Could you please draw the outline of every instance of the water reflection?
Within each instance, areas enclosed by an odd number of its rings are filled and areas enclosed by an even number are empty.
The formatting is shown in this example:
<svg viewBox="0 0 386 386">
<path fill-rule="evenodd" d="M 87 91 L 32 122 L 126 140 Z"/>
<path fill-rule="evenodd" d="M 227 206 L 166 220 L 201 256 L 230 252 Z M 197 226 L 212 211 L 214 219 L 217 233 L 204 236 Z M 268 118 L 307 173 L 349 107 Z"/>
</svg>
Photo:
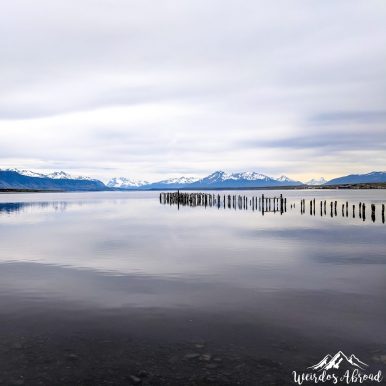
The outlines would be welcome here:
<svg viewBox="0 0 386 386">
<path fill-rule="evenodd" d="M 62 212 L 66 210 L 69 204 L 68 202 L 64 201 L 48 201 L 46 202 L 12 202 L 0 203 L 0 216 L 5 214 L 9 215 L 10 214 L 16 214 L 24 211 L 31 208 L 38 209 L 51 209 L 55 211 L 60 211 Z"/>
<path fill-rule="evenodd" d="M 202 384 L 201 379 L 193 378 L 226 371 L 229 383 L 219 380 L 214 384 L 251 385 L 258 378 L 264 384 L 272 384 L 270 379 L 262 380 L 265 373 L 281 377 L 275 384 L 288 384 L 288 374 L 295 368 L 303 369 L 320 358 L 320 354 L 340 349 L 353 352 L 371 362 L 372 350 L 386 348 L 385 269 L 385 228 L 378 219 L 384 198 L 380 192 L 314 192 L 250 192 L 237 193 L 233 192 L 210 192 L 202 205 L 159 204 L 159 194 L 154 192 L 139 193 L 55 194 L 50 201 L 47 195 L 1 196 L 0 237 L 0 360 L 4 384 L 11 385 L 32 360 L 23 384 L 127 384 L 127 374 L 142 370 L 158 375 L 165 370 L 164 384 L 177 375 L 181 378 L 173 384 Z M 223 362 L 211 361 L 189 361 L 185 356 L 194 350 L 219 356 Z M 70 374 L 82 374 L 82 379 L 55 378 L 58 371 L 73 365 Z M 362 218 L 371 215 L 375 204 L 376 222 L 368 221 L 364 227 Z M 27 346 L 26 356 L 23 350 L 9 352 L 14 344 Z M 256 363 L 262 359 L 276 367 L 274 371 Z M 98 370 L 102 368 L 99 381 L 89 382 Z M 79 359 L 64 359 L 68 352 Z M 154 379 L 150 384 L 163 384 Z"/>
</svg>

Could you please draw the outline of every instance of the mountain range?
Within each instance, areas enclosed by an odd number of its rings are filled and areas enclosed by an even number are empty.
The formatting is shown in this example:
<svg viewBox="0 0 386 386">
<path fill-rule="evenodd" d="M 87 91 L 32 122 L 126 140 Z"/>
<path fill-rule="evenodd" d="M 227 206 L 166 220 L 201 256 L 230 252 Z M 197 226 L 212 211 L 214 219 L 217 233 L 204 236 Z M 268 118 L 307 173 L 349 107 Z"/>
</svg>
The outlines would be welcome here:
<svg viewBox="0 0 386 386">
<path fill-rule="evenodd" d="M 187 188 L 192 189 L 204 188 L 208 189 L 213 188 L 217 189 L 226 188 L 236 188 L 240 187 L 244 188 L 253 187 L 295 186 L 303 185 L 302 182 L 293 180 L 285 176 L 277 178 L 270 177 L 256 172 L 247 172 L 230 174 L 223 171 L 217 171 L 204 178 L 184 177 L 174 178 L 151 183 L 141 183 L 140 181 L 136 181 L 124 179 L 122 177 L 118 179 L 114 178 L 107 183 L 107 186 L 113 188 L 136 189 L 140 188 L 143 189 L 178 189 Z M 119 185 L 119 181 L 123 181 L 123 183 Z"/>
<path fill-rule="evenodd" d="M 135 190 L 180 189 L 217 189 L 252 188 L 275 187 L 298 186 L 322 186 L 346 184 L 386 182 L 386 172 L 373 172 L 361 175 L 355 174 L 337 178 L 327 181 L 322 177 L 319 179 L 311 179 L 305 183 L 291 179 L 284 175 L 277 178 L 254 172 L 227 173 L 223 171 L 217 171 L 203 178 L 185 177 L 180 177 L 151 182 L 120 177 L 113 178 L 105 185 L 102 181 L 82 176 L 76 176 L 60 171 L 47 174 L 38 173 L 30 170 L 6 169 L 0 169 L 0 189 L 52 190 L 71 191 L 75 191 L 82 190 L 86 191 L 97 190 Z"/>
<path fill-rule="evenodd" d="M 56 172 L 46 175 L 25 170 L 17 170 L 13 169 L 1 170 L 0 168 L 0 189 L 38 190 L 69 191 L 85 191 L 106 190 L 106 186 L 101 181 L 80 176 L 72 176 L 63 172 Z"/>
</svg>

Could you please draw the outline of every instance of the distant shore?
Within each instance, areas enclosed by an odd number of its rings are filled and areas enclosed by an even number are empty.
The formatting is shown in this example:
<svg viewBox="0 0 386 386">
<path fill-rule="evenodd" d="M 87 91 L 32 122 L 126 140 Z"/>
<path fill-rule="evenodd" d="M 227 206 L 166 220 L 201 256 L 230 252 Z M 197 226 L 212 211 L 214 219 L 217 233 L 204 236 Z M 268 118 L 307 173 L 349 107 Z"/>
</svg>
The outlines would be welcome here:
<svg viewBox="0 0 386 386">
<path fill-rule="evenodd" d="M 214 190 L 218 191 L 229 190 L 315 190 L 338 189 L 386 189 L 386 183 L 360 183 L 356 184 L 350 184 L 328 185 L 312 186 L 308 185 L 290 186 L 254 187 L 242 187 L 234 188 L 236 187 L 223 188 L 225 187 L 217 188 L 176 188 L 148 189 L 144 190 L 138 189 L 117 189 L 119 188 L 94 191 L 114 191 L 127 192 L 150 191 L 165 191 L 186 190 L 184 191 L 193 190 Z M 52 190 L 22 189 L 0 189 L 0 193 L 53 193 L 74 192 L 78 192 L 80 191 Z M 87 191 L 83 190 L 80 192 L 90 192 L 95 190 Z"/>
</svg>

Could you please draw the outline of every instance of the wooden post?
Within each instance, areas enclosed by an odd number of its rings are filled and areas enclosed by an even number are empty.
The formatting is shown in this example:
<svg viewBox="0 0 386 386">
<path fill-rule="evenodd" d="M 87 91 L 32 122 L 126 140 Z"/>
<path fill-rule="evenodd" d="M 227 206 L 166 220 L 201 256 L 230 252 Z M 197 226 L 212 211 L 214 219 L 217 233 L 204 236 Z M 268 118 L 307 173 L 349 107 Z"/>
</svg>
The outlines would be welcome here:
<svg viewBox="0 0 386 386">
<path fill-rule="evenodd" d="M 371 217 L 373 222 L 375 222 L 375 204 L 371 204 L 371 213 L 372 211 Z"/>
</svg>

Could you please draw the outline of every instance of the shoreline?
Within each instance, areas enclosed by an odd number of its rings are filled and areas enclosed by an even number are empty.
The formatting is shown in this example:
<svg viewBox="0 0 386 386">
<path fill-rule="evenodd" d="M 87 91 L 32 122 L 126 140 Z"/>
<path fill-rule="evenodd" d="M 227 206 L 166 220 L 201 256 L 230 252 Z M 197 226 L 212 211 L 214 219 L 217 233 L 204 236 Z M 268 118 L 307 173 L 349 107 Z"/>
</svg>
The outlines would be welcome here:
<svg viewBox="0 0 386 386">
<path fill-rule="evenodd" d="M 238 190 L 242 191 L 247 190 L 343 190 L 341 189 L 348 190 L 354 189 L 359 190 L 382 189 L 386 189 L 386 183 L 360 183 L 356 184 L 323 185 L 315 186 L 306 185 L 288 186 L 257 187 L 224 187 L 212 188 L 204 187 L 188 188 L 190 187 L 182 188 L 171 188 L 141 189 L 118 189 L 120 188 L 101 190 L 50 190 L 28 189 L 0 189 L 0 193 L 55 193 L 82 192 L 104 192 L 108 191 L 127 192 L 175 191 L 179 190 L 184 191 L 194 191 L 198 190 L 213 191 Z"/>
</svg>

